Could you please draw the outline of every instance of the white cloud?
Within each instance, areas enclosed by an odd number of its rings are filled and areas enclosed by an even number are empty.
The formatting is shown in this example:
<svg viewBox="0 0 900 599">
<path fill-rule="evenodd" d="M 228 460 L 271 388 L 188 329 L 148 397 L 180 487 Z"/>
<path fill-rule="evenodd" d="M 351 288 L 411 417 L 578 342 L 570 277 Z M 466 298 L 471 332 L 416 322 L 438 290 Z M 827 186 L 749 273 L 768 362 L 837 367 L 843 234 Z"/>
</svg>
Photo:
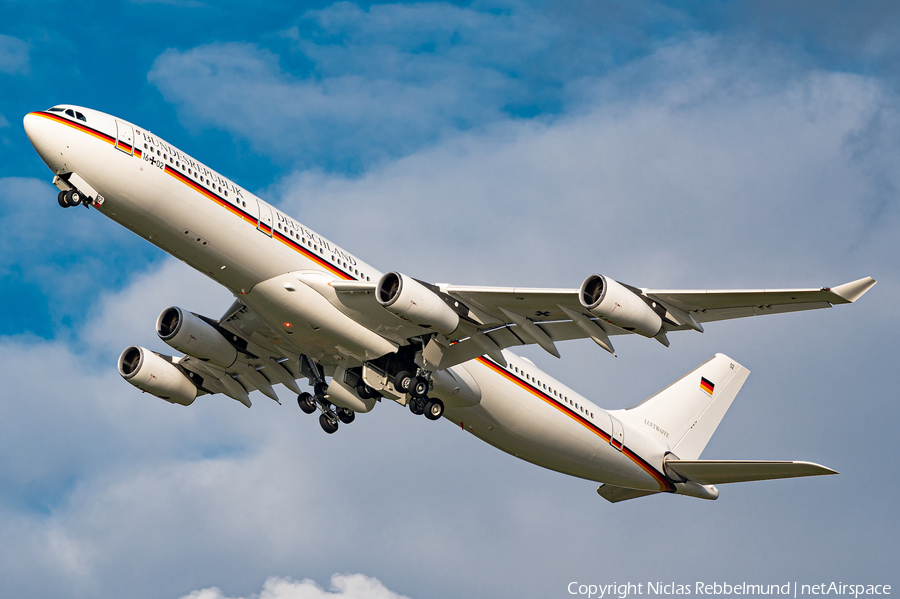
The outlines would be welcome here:
<svg viewBox="0 0 900 599">
<path fill-rule="evenodd" d="M 496 14 L 438 3 L 407 6 L 373 6 L 367 11 L 344 2 L 306 15 L 318 32 L 313 38 L 301 37 L 296 26 L 283 34 L 295 48 L 283 57 L 250 44 L 216 43 L 185 51 L 169 50 L 157 58 L 147 78 L 178 108 L 183 123 L 190 129 L 213 126 L 249 140 L 255 150 L 281 161 L 298 161 L 302 164 L 339 164 L 357 167 L 388 157 L 406 154 L 443 137 L 449 131 L 477 127 L 505 118 L 507 106 L 543 93 L 519 71 L 530 68 L 530 58 L 547 50 L 560 31 L 524 8 L 512 14 Z M 283 67 L 298 62 L 312 65 L 311 69 Z"/>
<path fill-rule="evenodd" d="M 404 599 L 404 597 L 387 589 L 379 580 L 359 574 L 350 574 L 346 575 L 334 574 L 331 579 L 331 591 L 324 590 L 313 581 L 308 579 L 298 582 L 283 578 L 271 578 L 266 580 L 262 592 L 257 595 L 253 595 L 253 599 Z M 230 599 L 217 588 L 211 588 L 193 592 L 181 599 Z"/>
<path fill-rule="evenodd" d="M 797 285 L 799 270 L 809 278 L 835 276 L 835 261 L 843 262 L 839 277 L 854 276 L 863 256 L 878 256 L 899 216 L 897 206 L 877 203 L 885 189 L 898 189 L 896 143 L 888 136 L 866 134 L 877 123 L 897 123 L 897 100 L 871 80 L 859 76 L 813 72 L 772 85 L 757 68 L 745 73 L 743 59 L 722 64 L 719 41 L 708 40 L 663 50 L 633 68 L 644 72 L 671 73 L 634 92 L 628 101 L 587 101 L 581 113 L 548 123 L 512 122 L 496 124 L 485 132 L 458 135 L 445 143 L 352 178 L 312 171 L 296 172 L 270 189 L 288 211 L 371 259 L 385 270 L 399 268 L 421 278 L 465 284 L 550 285 L 574 287 L 595 268 L 642 286 Z M 585 97 L 605 98 L 630 75 L 626 73 L 586 88 Z M 725 254 L 742 268 L 722 268 Z M 403 245 L 417 248 L 415 252 L 396 252 Z"/>
<path fill-rule="evenodd" d="M 27 43 L 17 38 L 0 34 L 0 73 L 13 74 L 26 74 L 30 71 L 29 60 L 29 47 Z"/>
</svg>

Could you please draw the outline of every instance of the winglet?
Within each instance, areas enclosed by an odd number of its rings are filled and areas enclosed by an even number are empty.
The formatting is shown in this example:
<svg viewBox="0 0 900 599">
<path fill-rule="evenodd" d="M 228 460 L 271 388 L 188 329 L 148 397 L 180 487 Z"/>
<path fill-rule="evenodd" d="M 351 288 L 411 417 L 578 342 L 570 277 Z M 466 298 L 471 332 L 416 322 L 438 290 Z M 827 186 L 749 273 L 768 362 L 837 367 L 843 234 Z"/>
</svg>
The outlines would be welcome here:
<svg viewBox="0 0 900 599">
<path fill-rule="evenodd" d="M 877 283 L 872 277 L 866 277 L 855 281 L 851 282 L 832 288 L 831 291 L 849 303 L 853 303 L 863 295 Z"/>
</svg>

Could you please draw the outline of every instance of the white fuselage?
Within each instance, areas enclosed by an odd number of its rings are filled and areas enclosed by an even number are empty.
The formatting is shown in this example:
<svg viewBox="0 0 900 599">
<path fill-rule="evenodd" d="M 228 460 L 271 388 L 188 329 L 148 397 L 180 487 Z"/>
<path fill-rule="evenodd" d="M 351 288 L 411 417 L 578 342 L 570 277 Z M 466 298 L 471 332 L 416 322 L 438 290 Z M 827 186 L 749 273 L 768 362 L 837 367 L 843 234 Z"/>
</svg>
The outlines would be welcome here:
<svg viewBox="0 0 900 599">
<path fill-rule="evenodd" d="M 359 363 L 379 356 L 403 343 L 401 320 L 386 310 L 373 312 L 325 301 L 315 314 L 293 314 L 281 280 L 289 273 L 304 273 L 323 280 L 378 281 L 382 273 L 141 127 L 93 110 L 71 107 L 86 117 L 82 121 L 60 112 L 38 111 L 25 116 L 26 132 L 43 160 L 55 174 L 73 173 L 98 195 L 92 205 L 98 211 L 228 288 L 274 331 L 302 353 L 321 361 L 333 358 L 337 346 L 343 359 Z M 527 461 L 574 476 L 624 487 L 654 491 L 681 490 L 663 475 L 663 460 L 667 448 L 652 429 L 631 421 L 627 411 L 607 412 L 546 374 L 526 360 L 504 350 L 505 367 L 484 356 L 454 368 L 466 370 L 480 390 L 480 402 L 470 406 L 454 404 L 447 391 L 436 388 L 433 394 L 447 401 L 446 418 L 490 444 Z"/>
</svg>

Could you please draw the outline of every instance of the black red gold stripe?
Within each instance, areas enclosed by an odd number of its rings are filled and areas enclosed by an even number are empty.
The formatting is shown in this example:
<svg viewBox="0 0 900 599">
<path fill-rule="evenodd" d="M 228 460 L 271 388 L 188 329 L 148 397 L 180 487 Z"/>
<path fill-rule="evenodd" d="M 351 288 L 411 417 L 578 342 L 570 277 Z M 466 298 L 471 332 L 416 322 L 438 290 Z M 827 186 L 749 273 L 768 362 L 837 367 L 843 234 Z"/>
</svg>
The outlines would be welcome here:
<svg viewBox="0 0 900 599">
<path fill-rule="evenodd" d="M 483 356 L 476 359 L 481 363 L 503 377 L 547 403 L 581 424 L 606 442 L 610 444 L 611 435 L 600 428 L 582 415 L 563 403 L 522 379 L 491 360 Z M 660 472 L 642 458 L 624 445 L 621 448 L 622 453 L 656 480 L 660 486 L 660 490 L 666 492 L 674 492 L 676 487 Z"/>
<path fill-rule="evenodd" d="M 274 237 L 289 247 L 300 253 L 337 276 L 347 280 L 356 280 L 355 276 L 339 268 L 317 255 L 294 240 L 279 231 L 273 231 Z"/>
<path fill-rule="evenodd" d="M 228 201 L 221 196 L 166 164 L 164 171 L 185 185 L 209 199 L 293 249 L 328 271 L 345 280 L 354 280 L 358 278 L 331 263 L 265 223 L 260 222 L 257 218 Z M 122 141 L 115 138 L 83 124 L 64 118 L 52 113 L 38 111 L 31 113 L 76 129 L 115 146 L 127 154 L 132 154 L 137 157 L 142 157 L 142 151 Z"/>
<path fill-rule="evenodd" d="M 55 121 L 81 131 L 110 144 L 115 145 L 116 141 L 115 138 L 83 124 L 69 120 L 52 113 L 37 111 L 37 112 L 30 113 L 54 121 Z"/>
<path fill-rule="evenodd" d="M 711 396 L 713 395 L 714 388 L 714 384 L 705 378 L 701 376 L 700 388 Z"/>
<path fill-rule="evenodd" d="M 355 280 L 354 276 L 342 270 L 283 234 L 265 223 L 259 222 L 257 218 L 236 206 L 221 196 L 193 180 L 177 170 L 166 165 L 164 171 L 179 181 L 251 224 L 256 226 L 266 234 L 272 236 L 289 247 L 302 254 L 309 259 L 342 279 L 349 280 Z"/>
</svg>

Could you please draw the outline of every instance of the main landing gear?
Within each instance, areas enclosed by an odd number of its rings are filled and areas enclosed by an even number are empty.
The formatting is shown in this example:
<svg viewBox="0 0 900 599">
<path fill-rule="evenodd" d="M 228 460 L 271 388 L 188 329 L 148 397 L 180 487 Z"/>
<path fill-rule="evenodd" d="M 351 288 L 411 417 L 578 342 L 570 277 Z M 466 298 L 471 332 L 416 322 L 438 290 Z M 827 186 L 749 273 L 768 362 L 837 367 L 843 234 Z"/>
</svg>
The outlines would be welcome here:
<svg viewBox="0 0 900 599">
<path fill-rule="evenodd" d="M 301 393 L 297 399 L 299 408 L 306 414 L 314 414 L 318 409 L 322 412 L 319 417 L 319 421 L 322 428 L 327 434 L 332 434 L 338 430 L 339 423 L 350 424 L 355 420 L 355 412 L 347 408 L 335 406 L 326 399 L 327 385 L 321 380 L 314 386 L 315 396 L 307 392 Z"/>
<path fill-rule="evenodd" d="M 416 415 L 424 415 L 430 420 L 439 420 L 444 412 L 444 404 L 440 399 L 428 398 L 427 394 L 431 388 L 431 381 L 427 371 L 420 371 L 420 375 L 414 375 L 408 371 L 401 371 L 394 377 L 394 386 L 400 393 L 408 393 L 411 397 L 408 405 L 411 412 Z"/>
</svg>

